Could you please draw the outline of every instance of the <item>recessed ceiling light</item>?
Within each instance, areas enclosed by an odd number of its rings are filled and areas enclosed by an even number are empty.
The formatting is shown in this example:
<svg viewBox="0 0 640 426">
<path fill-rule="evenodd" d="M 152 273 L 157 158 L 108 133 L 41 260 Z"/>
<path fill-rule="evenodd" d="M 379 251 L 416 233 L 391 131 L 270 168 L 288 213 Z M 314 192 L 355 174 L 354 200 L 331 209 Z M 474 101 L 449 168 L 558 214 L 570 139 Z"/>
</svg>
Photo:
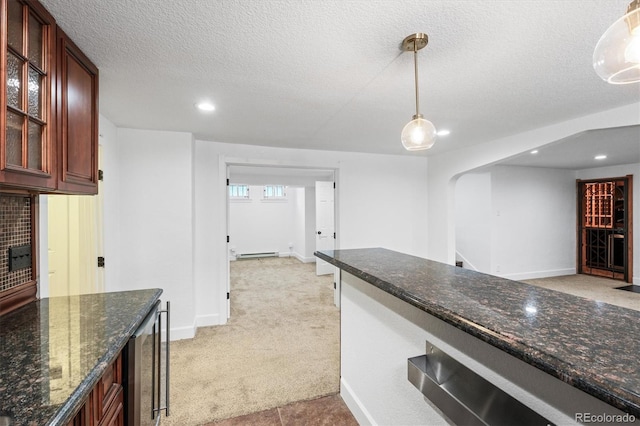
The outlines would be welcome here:
<svg viewBox="0 0 640 426">
<path fill-rule="evenodd" d="M 450 131 L 446 129 L 441 129 L 443 130 L 439 130 L 437 133 L 438 136 L 446 136 L 450 134 Z"/>
<path fill-rule="evenodd" d="M 530 154 L 534 154 L 534 155 L 538 153 L 540 151 L 536 150 L 532 150 L 531 152 L 530 150 Z"/>
<path fill-rule="evenodd" d="M 210 112 L 215 110 L 215 106 L 212 103 L 208 102 L 199 102 L 201 103 L 197 103 L 196 106 L 199 110 L 207 112 Z"/>
<path fill-rule="evenodd" d="M 607 158 L 607 156 L 605 155 L 597 155 L 593 158 L 596 160 L 603 160 Z"/>
</svg>

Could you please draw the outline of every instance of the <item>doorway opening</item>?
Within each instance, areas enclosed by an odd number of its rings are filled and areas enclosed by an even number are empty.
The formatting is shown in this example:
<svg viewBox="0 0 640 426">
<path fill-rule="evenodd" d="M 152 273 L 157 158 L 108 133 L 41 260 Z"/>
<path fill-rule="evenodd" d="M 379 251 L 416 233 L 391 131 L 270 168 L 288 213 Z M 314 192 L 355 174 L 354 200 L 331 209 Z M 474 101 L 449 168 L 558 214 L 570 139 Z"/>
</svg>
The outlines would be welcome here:
<svg viewBox="0 0 640 426">
<path fill-rule="evenodd" d="M 231 317 L 231 301 L 233 297 L 231 263 L 240 259 L 264 257 L 292 257 L 303 263 L 316 264 L 316 275 L 334 275 L 336 270 L 332 265 L 320 263 L 313 254 L 317 250 L 330 250 L 334 248 L 337 240 L 335 190 L 336 170 L 328 168 L 235 164 L 228 163 L 226 172 L 227 184 L 227 284 L 227 317 Z M 339 283 L 334 279 L 334 303 L 338 306 Z"/>
<path fill-rule="evenodd" d="M 600 276 L 632 283 L 633 242 L 632 231 L 632 175 L 623 177 L 592 180 L 577 180 L 578 208 L 578 272 L 583 274 Z"/>
<path fill-rule="evenodd" d="M 103 182 L 99 179 L 97 195 L 47 195 L 47 258 L 46 279 L 42 279 L 41 286 L 45 287 L 44 292 L 50 297 L 105 292 L 104 273 L 103 212 Z M 98 154 L 99 166 L 101 170 L 102 147 L 100 144 Z"/>
</svg>

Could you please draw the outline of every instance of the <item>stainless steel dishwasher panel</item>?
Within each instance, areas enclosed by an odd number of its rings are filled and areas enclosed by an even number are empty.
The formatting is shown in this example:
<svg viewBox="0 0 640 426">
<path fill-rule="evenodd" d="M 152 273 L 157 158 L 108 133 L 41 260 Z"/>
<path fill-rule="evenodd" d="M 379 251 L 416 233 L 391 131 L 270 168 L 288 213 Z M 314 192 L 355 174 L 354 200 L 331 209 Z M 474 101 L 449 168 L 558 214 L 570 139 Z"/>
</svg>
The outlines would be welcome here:
<svg viewBox="0 0 640 426">
<path fill-rule="evenodd" d="M 511 426 L 516 424 L 521 426 L 534 425 L 552 425 L 549 421 L 502 390 L 489 382 L 442 351 L 438 348 L 427 342 L 427 354 L 408 359 L 408 379 L 426 398 L 443 412 L 450 420 L 459 425 L 498 425 Z"/>
</svg>

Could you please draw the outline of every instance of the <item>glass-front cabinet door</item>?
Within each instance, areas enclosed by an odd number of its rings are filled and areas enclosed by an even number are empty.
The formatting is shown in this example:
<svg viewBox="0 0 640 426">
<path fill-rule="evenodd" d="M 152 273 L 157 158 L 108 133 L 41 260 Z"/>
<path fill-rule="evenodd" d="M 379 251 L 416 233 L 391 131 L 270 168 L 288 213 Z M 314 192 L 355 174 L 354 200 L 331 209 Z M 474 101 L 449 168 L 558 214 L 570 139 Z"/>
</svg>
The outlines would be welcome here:
<svg viewBox="0 0 640 426">
<path fill-rule="evenodd" d="M 2 31 L 3 61 L 5 65 L 1 83 L 5 95 L 0 102 L 4 113 L 0 119 L 0 125 L 3 137 L 0 144 L 0 183 L 7 185 L 18 185 L 22 187 L 44 188 L 55 189 L 55 155 L 53 143 L 55 133 L 54 124 L 55 119 L 52 106 L 52 84 L 54 77 L 55 20 L 38 2 L 24 2 L 20 0 L 0 0 L 2 16 Z"/>
</svg>

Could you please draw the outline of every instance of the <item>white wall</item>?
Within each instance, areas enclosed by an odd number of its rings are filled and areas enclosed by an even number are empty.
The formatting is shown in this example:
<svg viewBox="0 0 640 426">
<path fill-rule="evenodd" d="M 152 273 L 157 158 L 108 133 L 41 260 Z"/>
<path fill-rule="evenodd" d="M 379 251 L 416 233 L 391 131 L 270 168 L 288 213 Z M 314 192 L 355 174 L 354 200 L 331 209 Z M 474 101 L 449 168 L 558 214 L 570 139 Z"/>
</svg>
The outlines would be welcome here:
<svg viewBox="0 0 640 426">
<path fill-rule="evenodd" d="M 300 187 L 298 188 L 290 188 L 289 193 L 294 209 L 292 227 L 294 231 L 292 255 L 300 259 L 304 256 L 305 244 L 305 187 Z"/>
<path fill-rule="evenodd" d="M 576 213 L 575 172 L 568 170 L 526 167 L 495 166 L 491 170 L 492 214 L 491 246 L 492 268 L 490 273 L 507 278 L 518 280 L 552 276 L 575 274 L 576 245 Z"/>
<path fill-rule="evenodd" d="M 633 246 L 634 250 L 633 261 L 633 284 L 640 285 L 640 164 L 631 164 L 618 166 L 595 168 L 580 170 L 576 173 L 576 178 L 581 180 L 592 179 L 616 177 L 620 177 L 628 175 L 633 175 L 633 209 L 634 215 L 633 220 Z"/>
<path fill-rule="evenodd" d="M 491 175 L 488 171 L 483 173 L 470 173 L 462 176 L 456 181 L 455 205 L 456 260 L 461 260 L 465 268 L 487 273 L 491 271 L 492 196 L 491 191 Z"/>
<path fill-rule="evenodd" d="M 311 262 L 315 262 L 315 256 L 314 256 L 316 241 L 316 205 L 315 194 L 316 192 L 315 187 L 305 187 L 304 191 L 305 203 L 304 209 L 305 213 L 304 248 L 303 261 Z"/>
<path fill-rule="evenodd" d="M 277 252 L 282 256 L 289 256 L 289 244 L 294 242 L 296 235 L 296 215 L 295 191 L 289 190 L 286 198 L 282 200 L 263 200 L 263 186 L 249 185 L 249 199 L 229 200 L 229 219 L 231 246 L 235 248 L 236 255 L 243 254 L 271 252 Z M 300 213 L 304 220 L 304 212 Z"/>
<path fill-rule="evenodd" d="M 570 170 L 505 166 L 493 166 L 483 173 L 472 173 L 461 176 L 457 181 L 455 197 L 456 207 L 456 249 L 468 262 L 471 268 L 483 272 L 518 280 L 571 274 L 575 273 L 576 238 L 575 232 L 576 218 L 575 172 Z"/>
<path fill-rule="evenodd" d="M 299 187 L 297 188 L 291 188 L 292 194 L 292 202 L 294 202 L 294 223 L 295 235 L 293 239 L 294 245 L 292 255 L 301 261 L 307 263 L 313 263 L 316 259 L 314 255 L 315 247 L 315 187 Z"/>
<path fill-rule="evenodd" d="M 164 288 L 163 299 L 172 301 L 172 339 L 193 337 L 197 326 L 226 323 L 226 290 L 228 274 L 227 245 L 226 164 L 259 164 L 314 167 L 337 171 L 337 245 L 343 247 L 381 246 L 420 256 L 426 256 L 427 159 L 423 157 L 397 156 L 271 148 L 193 140 L 189 133 L 118 129 L 103 118 L 100 126 L 113 134 L 103 153 L 105 175 L 105 256 L 107 260 L 106 290 L 111 291 L 156 287 Z M 313 190 L 305 189 L 305 254 L 314 249 L 308 243 L 315 230 L 315 210 L 308 207 L 315 202 Z"/>
<path fill-rule="evenodd" d="M 427 238 L 426 212 L 427 206 L 426 180 L 427 159 L 423 157 L 377 155 L 369 154 L 273 148 L 221 143 L 196 140 L 195 170 L 196 182 L 196 211 L 195 290 L 197 297 L 198 325 L 226 322 L 226 286 L 228 275 L 226 256 L 226 229 L 225 184 L 227 164 L 314 167 L 337 170 L 337 247 L 344 248 L 380 246 L 420 256 L 426 256 Z M 202 188 L 206 188 L 206 195 L 201 194 Z M 305 201 L 311 193 L 305 192 Z"/>
<path fill-rule="evenodd" d="M 105 222 L 116 228 L 105 229 L 105 234 L 115 232 L 117 236 L 111 235 L 111 248 L 107 258 L 117 257 L 119 276 L 106 276 L 106 287 L 109 292 L 149 288 L 162 288 L 164 292 L 161 298 L 172 302 L 172 331 L 175 338 L 192 337 L 196 312 L 194 280 L 194 229 L 193 140 L 190 133 L 149 131 L 118 128 L 116 145 L 106 156 L 111 159 L 105 167 L 118 177 L 116 186 L 111 188 L 110 197 L 105 197 Z"/>
</svg>

